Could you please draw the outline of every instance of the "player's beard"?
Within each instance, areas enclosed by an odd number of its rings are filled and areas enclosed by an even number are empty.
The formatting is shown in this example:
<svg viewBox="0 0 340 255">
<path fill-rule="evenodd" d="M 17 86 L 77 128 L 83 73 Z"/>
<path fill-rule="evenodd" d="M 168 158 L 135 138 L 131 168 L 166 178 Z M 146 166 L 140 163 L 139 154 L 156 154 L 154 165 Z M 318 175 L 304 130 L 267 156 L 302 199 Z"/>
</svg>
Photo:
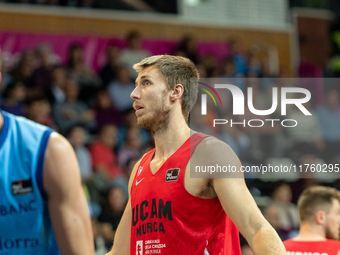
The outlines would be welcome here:
<svg viewBox="0 0 340 255">
<path fill-rule="evenodd" d="M 153 135 L 157 134 L 155 133 L 160 133 L 164 131 L 168 128 L 170 112 L 170 106 L 166 104 L 165 94 L 164 92 L 162 99 L 157 105 L 159 105 L 158 107 L 153 109 L 154 112 L 153 112 L 151 117 L 143 116 L 137 118 L 137 124 L 146 129 L 150 130 Z"/>
<path fill-rule="evenodd" d="M 329 227 L 330 226 L 326 226 L 325 232 L 327 240 L 328 239 L 339 240 L 339 233 L 332 233 L 332 232 Z"/>
</svg>

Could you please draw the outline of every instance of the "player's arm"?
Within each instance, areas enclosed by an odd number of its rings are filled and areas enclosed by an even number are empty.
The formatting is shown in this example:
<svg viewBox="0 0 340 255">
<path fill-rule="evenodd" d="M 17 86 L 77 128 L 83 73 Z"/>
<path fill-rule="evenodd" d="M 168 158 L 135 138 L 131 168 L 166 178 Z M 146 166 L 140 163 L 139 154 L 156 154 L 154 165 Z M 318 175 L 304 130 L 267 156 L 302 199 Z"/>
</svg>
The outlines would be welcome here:
<svg viewBox="0 0 340 255">
<path fill-rule="evenodd" d="M 243 174 L 234 175 L 228 175 L 235 178 L 218 178 L 212 179 L 212 186 L 220 201 L 222 206 L 227 214 L 242 234 L 247 240 L 256 255 L 263 254 L 278 254 L 285 255 L 286 253 L 285 249 L 277 233 L 265 219 L 257 206 L 244 181 Z M 208 138 L 199 145 L 204 154 L 202 155 L 210 155 L 205 157 L 205 164 L 215 166 L 217 164 L 220 166 L 235 166 L 238 171 L 241 167 L 241 163 L 236 155 L 227 144 L 214 138 Z"/>
<path fill-rule="evenodd" d="M 141 160 L 139 160 L 134 167 L 130 176 L 129 183 L 129 200 L 127 204 L 124 212 L 117 229 L 114 240 L 114 243 L 111 251 L 105 255 L 130 255 L 130 249 L 131 227 L 131 222 L 132 218 L 131 209 L 131 188 L 136 172 Z"/>
<path fill-rule="evenodd" d="M 47 195 L 49 213 L 54 231 L 61 254 L 84 255 L 94 255 L 94 242 L 91 221 L 88 209 L 82 187 L 80 173 L 78 163 L 73 149 L 67 140 L 63 137 L 54 131 L 50 136 L 46 150 L 44 164 L 43 185 Z"/>
</svg>

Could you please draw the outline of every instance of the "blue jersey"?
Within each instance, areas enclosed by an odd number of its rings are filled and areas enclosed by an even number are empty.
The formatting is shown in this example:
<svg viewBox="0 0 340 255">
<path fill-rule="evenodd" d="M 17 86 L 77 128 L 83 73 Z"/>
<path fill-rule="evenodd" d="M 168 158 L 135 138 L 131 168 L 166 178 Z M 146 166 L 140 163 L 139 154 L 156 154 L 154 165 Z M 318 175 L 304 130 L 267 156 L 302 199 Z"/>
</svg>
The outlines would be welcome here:
<svg viewBox="0 0 340 255">
<path fill-rule="evenodd" d="M 0 135 L 0 255 L 10 255 L 14 254 L 23 255 L 52 255 L 59 254 L 58 248 L 49 217 L 45 192 L 43 188 L 43 171 L 44 157 L 47 144 L 50 135 L 53 130 L 42 125 L 37 124 L 22 117 L 18 117 L 2 111 L 4 122 Z"/>
</svg>

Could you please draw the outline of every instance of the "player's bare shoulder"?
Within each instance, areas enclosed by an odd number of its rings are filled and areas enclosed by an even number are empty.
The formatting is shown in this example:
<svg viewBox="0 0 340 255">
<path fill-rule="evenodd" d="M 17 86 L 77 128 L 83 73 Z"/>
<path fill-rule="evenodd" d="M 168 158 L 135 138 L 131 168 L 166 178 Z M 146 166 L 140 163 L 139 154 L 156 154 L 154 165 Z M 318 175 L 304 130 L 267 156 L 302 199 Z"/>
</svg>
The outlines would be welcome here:
<svg viewBox="0 0 340 255">
<path fill-rule="evenodd" d="M 52 152 L 51 153 L 55 152 L 59 150 L 63 151 L 66 149 L 72 149 L 72 147 L 71 145 L 65 137 L 56 132 L 52 132 L 50 136 L 46 153 Z"/>
<path fill-rule="evenodd" d="M 54 194 L 55 190 L 64 189 L 65 184 L 72 180 L 80 183 L 80 173 L 78 164 L 75 153 L 71 145 L 66 138 L 56 132 L 52 132 L 49 138 L 44 160 L 44 186 L 48 194 L 49 193 Z"/>
<path fill-rule="evenodd" d="M 241 163 L 238 157 L 232 149 L 228 144 L 220 140 L 215 137 L 210 136 L 203 139 L 198 145 L 192 155 L 189 163 L 187 169 L 190 174 L 190 178 L 199 178 L 203 180 L 206 179 L 205 183 L 206 182 L 211 183 L 212 179 L 229 178 L 243 178 L 244 176 L 242 172 L 237 170 L 241 168 Z"/>
<path fill-rule="evenodd" d="M 237 156 L 229 145 L 213 136 L 209 136 L 202 140 L 196 148 L 191 158 L 191 163 L 198 163 L 202 162 L 205 165 L 210 163 L 215 164 L 221 162 L 240 163 Z"/>
<path fill-rule="evenodd" d="M 194 173 L 197 166 L 205 168 L 210 165 L 222 164 L 221 159 L 225 160 L 227 154 L 233 154 L 233 152 L 229 145 L 220 140 L 215 137 L 210 136 L 203 139 L 195 149 L 191 157 L 186 169 L 185 178 L 185 187 L 188 192 L 193 195 L 198 197 L 205 198 L 214 198 L 217 196 L 213 188 L 212 182 L 213 176 L 206 172 L 204 173 Z M 195 176 L 192 175 L 195 174 Z"/>
</svg>

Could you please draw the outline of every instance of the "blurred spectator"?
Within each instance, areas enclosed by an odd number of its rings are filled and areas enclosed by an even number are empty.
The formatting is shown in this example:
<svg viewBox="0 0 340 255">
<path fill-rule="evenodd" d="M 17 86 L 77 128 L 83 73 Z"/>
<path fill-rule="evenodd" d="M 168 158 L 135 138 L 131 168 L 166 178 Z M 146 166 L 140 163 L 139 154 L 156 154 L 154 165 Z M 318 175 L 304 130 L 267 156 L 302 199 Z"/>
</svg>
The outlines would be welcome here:
<svg viewBox="0 0 340 255">
<path fill-rule="evenodd" d="M 247 71 L 247 75 L 251 75 L 253 76 L 260 77 L 262 73 L 262 70 L 261 61 L 258 57 L 256 53 L 252 52 L 251 51 L 248 55 Z"/>
<path fill-rule="evenodd" d="M 211 78 L 220 78 L 221 76 L 220 69 L 216 66 L 214 67 L 210 70 L 208 75 L 210 79 Z"/>
<path fill-rule="evenodd" d="M 112 186 L 107 193 L 105 203 L 103 207 L 102 213 L 99 215 L 98 220 L 101 224 L 102 232 L 106 247 L 109 249 L 112 247 L 113 241 L 115 234 L 117 228 L 124 211 L 126 205 L 127 199 L 124 195 L 123 190 L 117 186 Z"/>
<path fill-rule="evenodd" d="M 277 147 L 278 142 L 276 138 L 280 132 L 281 128 L 277 123 L 266 121 L 266 119 L 272 119 L 271 115 L 257 115 L 253 113 L 249 110 L 249 107 L 245 107 L 245 113 L 242 117 L 241 115 L 235 116 L 235 119 L 239 122 L 245 121 L 245 123 L 249 123 L 250 120 L 255 119 L 260 121 L 253 122 L 251 125 L 238 125 L 242 131 L 247 133 L 251 140 L 251 150 L 250 148 L 251 157 L 256 160 L 263 160 L 267 157 L 273 156 L 274 152 L 273 148 Z M 247 90 L 247 98 L 252 98 L 252 103 L 253 107 L 257 110 L 265 110 L 270 109 L 265 106 L 265 100 L 264 95 L 260 89 L 261 85 L 261 79 L 256 77 L 246 78 Z M 259 128 L 255 126 L 259 125 L 257 126 L 263 125 Z M 250 95 L 250 91 L 253 93 Z"/>
<path fill-rule="evenodd" d="M 262 81 L 261 86 L 263 91 L 270 91 L 275 84 L 274 83 L 275 79 L 279 74 L 270 69 L 270 61 L 268 56 L 263 58 L 262 57 L 261 66 L 261 78 L 263 78 Z M 284 78 L 283 76 L 282 78 Z"/>
<path fill-rule="evenodd" d="M 311 102 L 309 101 L 304 103 L 304 107 L 313 115 L 305 115 L 301 110 L 294 106 L 287 109 L 287 118 L 297 120 L 299 124 L 292 128 L 287 129 L 288 143 L 289 141 L 291 145 L 289 149 L 288 154 L 295 160 L 301 156 L 305 154 L 311 154 L 316 155 L 319 157 L 322 155 L 325 145 L 322 135 L 319 122 L 317 116 L 311 106 Z"/>
<path fill-rule="evenodd" d="M 113 105 L 112 101 L 107 91 L 105 90 L 99 90 L 95 98 L 94 107 L 96 122 L 97 129 L 101 129 L 102 126 L 106 124 L 112 124 L 118 126 L 122 126 L 122 125 L 124 121 L 122 113 L 114 108 Z"/>
<path fill-rule="evenodd" d="M 70 128 L 75 125 L 82 125 L 88 132 L 95 127 L 94 111 L 88 108 L 86 104 L 78 100 L 79 90 L 77 85 L 73 79 L 69 78 L 66 81 L 65 96 L 66 94 L 66 101 L 63 103 L 56 104 L 53 111 L 55 120 L 59 128 L 59 130 L 63 135 Z"/>
<path fill-rule="evenodd" d="M 212 127 L 208 120 L 208 116 L 214 116 L 215 112 L 211 111 L 206 115 L 201 115 L 201 109 L 200 104 L 195 104 L 192 109 L 190 113 L 189 123 L 191 129 L 197 131 L 197 132 L 201 132 L 212 135 L 217 136 L 216 131 L 217 133 L 217 129 Z M 209 111 L 209 106 L 207 110 Z"/>
<path fill-rule="evenodd" d="M 125 143 L 118 153 L 118 161 L 120 165 L 121 166 L 125 166 L 129 158 L 139 158 L 142 156 L 140 152 L 141 148 L 141 140 L 140 133 L 138 128 L 130 128 L 127 132 Z"/>
<path fill-rule="evenodd" d="M 117 184 L 116 185 L 121 187 L 124 193 L 125 198 L 129 198 L 129 192 L 128 185 L 131 174 L 134 167 L 137 163 L 139 159 L 139 157 L 137 158 L 129 158 L 126 162 L 123 169 L 123 178 L 120 179 L 119 182 L 113 182 Z M 139 154 L 143 154 L 145 153 L 141 153 Z"/>
<path fill-rule="evenodd" d="M 324 157 L 328 162 L 335 156 L 340 154 L 340 108 L 339 93 L 337 89 L 331 89 L 326 92 L 326 97 L 324 101 L 325 103 L 317 107 L 316 110 L 317 115 L 322 134 L 322 136 L 326 143 L 326 147 Z"/>
<path fill-rule="evenodd" d="M 108 251 L 108 250 L 105 245 L 105 241 L 103 237 L 102 236 L 101 224 L 94 218 L 92 218 L 92 225 L 94 238 L 95 250 L 95 255 L 105 255 Z"/>
<path fill-rule="evenodd" d="M 40 124 L 53 128 L 55 128 L 54 122 L 50 114 L 51 114 L 51 107 L 46 97 L 42 95 L 38 94 L 37 95 L 33 95 L 26 98 L 25 103 L 25 117 Z"/>
<path fill-rule="evenodd" d="M 67 133 L 67 137 L 74 149 L 77 157 L 81 175 L 83 181 L 85 181 L 91 177 L 93 173 L 91 155 L 89 151 L 85 146 L 86 140 L 86 132 L 84 128 L 80 126 L 74 126 L 70 128 L 70 129 Z"/>
<path fill-rule="evenodd" d="M 108 91 L 115 107 L 117 110 L 122 111 L 122 112 L 132 108 L 132 105 L 134 101 L 130 96 L 131 92 L 133 91 L 135 87 L 134 82 L 132 82 L 131 77 L 129 74 L 128 68 L 125 66 L 119 66 L 118 70 L 117 71 L 117 80 L 116 80 L 112 82 L 108 85 Z"/>
<path fill-rule="evenodd" d="M 287 237 L 287 233 L 285 233 L 279 228 L 281 228 L 280 213 L 280 209 L 277 205 L 273 204 L 269 204 L 269 205 L 265 207 L 262 211 L 265 218 L 275 230 L 278 234 L 281 239 L 281 240 L 285 240 L 289 237 Z"/>
<path fill-rule="evenodd" d="M 50 86 L 46 89 L 45 93 L 51 105 L 53 105 L 57 103 L 64 103 L 66 99 L 65 93 L 66 79 L 66 72 L 63 66 L 55 66 L 52 71 L 52 82 Z"/>
<path fill-rule="evenodd" d="M 235 74 L 239 75 L 243 77 L 247 74 L 247 58 L 244 52 L 244 46 L 242 41 L 238 40 L 230 40 L 228 43 L 230 44 L 231 50 L 230 57 L 233 58 L 234 62 L 235 70 Z"/>
<path fill-rule="evenodd" d="M 272 77 L 276 77 L 280 74 L 277 72 L 278 73 L 273 73 L 275 72 L 271 70 L 270 61 L 269 56 L 265 56 L 267 57 L 263 57 L 261 61 L 261 77 L 266 78 Z"/>
<path fill-rule="evenodd" d="M 124 120 L 124 125 L 119 128 L 118 137 L 118 143 L 117 148 L 120 149 L 123 145 L 126 139 L 126 136 L 129 129 L 138 129 L 140 133 L 141 140 L 142 146 L 146 145 L 150 140 L 150 133 L 149 131 L 145 129 L 140 127 L 137 123 L 137 118 L 135 114 L 135 111 L 136 110 L 132 109 L 125 112 L 124 111 L 125 122 Z"/>
<path fill-rule="evenodd" d="M 298 163 L 300 167 L 301 171 L 300 176 L 303 179 L 315 179 L 315 183 L 320 183 L 326 179 L 332 178 L 332 174 L 334 176 L 335 174 L 335 179 L 339 178 L 338 177 L 338 173 L 336 173 L 330 170 L 330 172 L 321 172 L 320 170 L 316 170 L 312 167 L 314 166 L 321 165 L 326 166 L 322 164 L 326 163 L 321 159 L 311 154 L 305 154 L 300 157 Z M 307 183 L 309 185 L 313 183 Z M 301 189 L 300 193 L 303 191 Z"/>
<path fill-rule="evenodd" d="M 317 161 L 320 159 L 315 156 L 316 155 L 307 154 L 300 157 L 297 162 L 298 165 L 301 165 L 301 170 L 300 177 L 301 178 L 296 181 L 289 184 L 292 189 L 292 201 L 296 204 L 297 204 L 298 198 L 304 190 L 312 186 L 319 185 L 320 185 L 320 180 L 316 178 L 315 173 L 315 171 L 311 172 L 310 169 L 311 164 L 317 164 L 321 163 Z M 327 176 L 332 173 L 328 173 L 324 176 Z"/>
<path fill-rule="evenodd" d="M 3 95 L 3 101 L 1 104 L 0 108 L 5 111 L 6 111 L 15 115 L 22 116 L 24 115 L 24 100 L 26 96 L 26 93 L 24 85 L 22 82 L 16 82 L 9 84 L 5 89 Z"/>
<path fill-rule="evenodd" d="M 251 145 L 251 141 L 248 135 L 242 131 L 239 127 L 235 126 L 231 127 L 231 126 L 229 123 L 222 125 L 220 125 L 220 131 L 217 137 L 228 144 L 231 147 L 238 157 L 242 159 L 242 158 L 246 157 L 249 151 Z M 225 117 L 225 119 L 232 119 L 232 116 L 228 116 L 231 118 Z"/>
<path fill-rule="evenodd" d="M 317 105 L 321 103 L 324 97 L 324 86 L 323 79 L 320 78 L 323 77 L 323 72 L 322 67 L 314 63 L 311 63 L 308 61 L 301 60 L 298 72 L 298 77 L 304 78 L 306 79 L 299 79 L 299 87 L 305 88 L 309 90 L 311 93 L 311 97 L 312 105 Z M 310 78 L 311 79 L 307 79 L 305 78 Z"/>
<path fill-rule="evenodd" d="M 117 130 L 116 126 L 112 125 L 104 125 L 99 132 L 99 136 L 97 141 L 92 144 L 89 148 L 92 158 L 93 166 L 94 170 L 105 178 L 111 180 L 121 176 L 122 174 L 122 170 L 118 164 L 118 160 L 116 155 L 114 151 L 117 141 Z"/>
<path fill-rule="evenodd" d="M 13 79 L 17 81 L 21 81 L 27 88 L 33 88 L 34 85 L 33 80 L 33 72 L 35 68 L 35 59 L 33 51 L 29 50 L 24 52 L 23 51 L 21 58 L 18 63 L 16 67 L 11 71 L 9 73 L 13 78 Z"/>
<path fill-rule="evenodd" d="M 197 44 L 195 38 L 191 35 L 184 35 L 181 40 L 180 44 L 177 50 L 176 51 L 175 55 L 178 55 L 189 58 L 191 60 L 196 64 L 198 63 L 198 62 Z"/>
<path fill-rule="evenodd" d="M 282 94 L 281 95 L 282 88 L 291 87 L 295 87 L 296 85 L 296 79 L 288 79 L 292 77 L 286 77 L 289 75 L 286 70 L 282 67 L 280 75 L 278 78 L 261 78 L 261 82 L 263 101 L 264 99 L 263 104 L 265 107 L 265 109 L 270 109 L 273 104 L 273 87 L 277 87 L 277 105 L 276 109 L 272 114 L 274 118 L 282 119 L 283 118 L 281 114 L 282 110 L 281 108 L 282 104 L 281 100 Z M 287 106 L 287 112 L 290 106 L 290 105 Z"/>
<path fill-rule="evenodd" d="M 132 79 L 136 79 L 138 74 L 137 73 L 133 68 L 133 65 L 139 62 L 145 58 L 151 56 L 150 52 L 147 51 L 142 49 L 142 41 L 141 34 L 137 31 L 130 31 L 127 36 L 126 40 L 127 40 L 128 45 L 126 49 L 122 50 L 119 60 L 120 64 L 122 64 L 128 67 L 130 75 Z"/>
<path fill-rule="evenodd" d="M 5 55 L 5 53 L 1 53 L 1 47 L 0 50 L 0 70 L 2 77 L 1 81 L 0 82 L 0 104 L 1 102 L 1 94 L 4 89 L 8 84 L 12 82 L 13 78 L 9 73 L 9 69 L 10 63 L 9 65 L 10 60 L 12 60 L 11 58 L 7 58 L 3 55 Z"/>
<path fill-rule="evenodd" d="M 222 75 L 222 77 L 229 78 L 235 77 L 235 68 L 233 58 L 229 57 L 228 57 L 224 60 L 223 64 Z M 242 90 L 244 89 L 242 88 L 241 88 Z"/>
<path fill-rule="evenodd" d="M 237 74 L 235 72 L 234 59 L 230 57 L 228 57 L 224 60 L 223 64 L 222 73 L 221 77 L 226 78 L 234 78 L 232 81 L 232 83 L 242 90 L 244 90 L 246 85 L 245 78 L 244 79 L 243 75 Z"/>
<path fill-rule="evenodd" d="M 76 81 L 79 86 L 80 92 L 80 97 L 83 101 L 87 102 L 100 86 L 100 81 L 96 75 L 93 70 L 85 66 L 83 59 L 83 50 L 81 46 L 77 44 L 72 44 L 69 48 L 68 56 L 67 71 L 74 77 Z"/>
<path fill-rule="evenodd" d="M 104 88 L 105 87 L 112 81 L 115 80 L 117 75 L 118 63 L 120 52 L 120 50 L 118 46 L 113 45 L 109 45 L 106 50 L 106 57 L 107 55 L 106 63 L 102 68 L 100 72 L 100 76 L 102 80 Z"/>
<path fill-rule="evenodd" d="M 34 87 L 39 90 L 45 91 L 52 81 L 52 76 L 53 64 L 52 59 L 51 48 L 52 47 L 47 44 L 42 44 L 37 48 L 36 52 L 38 56 L 38 68 L 34 70 L 33 77 Z"/>
<path fill-rule="evenodd" d="M 220 77 L 220 75 L 218 72 L 217 76 L 215 75 L 217 70 L 218 70 L 217 65 L 218 67 L 216 59 L 213 55 L 209 54 L 208 54 L 206 55 L 205 55 L 201 58 L 200 63 L 204 65 L 207 73 L 207 78 Z"/>
<path fill-rule="evenodd" d="M 292 191 L 290 186 L 286 183 L 279 183 L 274 189 L 272 196 L 273 201 L 279 210 L 280 224 L 278 228 L 282 233 L 286 235 L 287 238 L 291 238 L 295 234 L 299 226 L 300 222 L 299 217 L 298 210 L 296 205 L 292 203 Z"/>
<path fill-rule="evenodd" d="M 201 78 L 207 78 L 207 72 L 206 68 L 202 63 L 198 63 L 196 66 L 196 67 L 198 71 L 200 79 Z"/>
</svg>

